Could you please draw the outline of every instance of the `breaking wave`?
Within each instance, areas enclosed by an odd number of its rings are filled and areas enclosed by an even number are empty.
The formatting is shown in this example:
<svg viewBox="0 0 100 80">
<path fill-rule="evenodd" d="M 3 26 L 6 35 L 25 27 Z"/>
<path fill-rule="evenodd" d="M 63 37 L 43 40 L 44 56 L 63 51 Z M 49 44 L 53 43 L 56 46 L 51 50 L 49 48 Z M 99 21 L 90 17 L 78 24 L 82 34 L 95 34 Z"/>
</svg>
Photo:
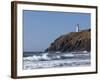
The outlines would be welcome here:
<svg viewBox="0 0 100 80">
<path fill-rule="evenodd" d="M 90 53 L 85 53 L 87 52 L 83 53 L 85 52 L 77 53 L 73 52 L 75 53 L 41 53 L 35 54 L 37 53 L 32 54 L 31 56 L 23 57 L 23 62 L 24 64 L 23 65 L 24 69 L 29 69 L 44 68 L 49 68 L 56 67 L 60 67 L 63 66 L 61 67 L 68 66 L 83 66 L 81 65 L 85 66 L 83 65 L 89 65 L 90 63 Z"/>
</svg>

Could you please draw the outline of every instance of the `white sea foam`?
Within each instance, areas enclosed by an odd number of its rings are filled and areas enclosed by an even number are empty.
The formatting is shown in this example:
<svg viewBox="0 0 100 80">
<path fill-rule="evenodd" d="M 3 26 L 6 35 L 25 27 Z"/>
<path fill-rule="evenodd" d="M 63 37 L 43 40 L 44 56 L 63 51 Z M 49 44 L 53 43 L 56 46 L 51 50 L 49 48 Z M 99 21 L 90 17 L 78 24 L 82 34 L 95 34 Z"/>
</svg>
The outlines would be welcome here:
<svg viewBox="0 0 100 80">
<path fill-rule="evenodd" d="M 40 55 L 35 55 L 28 57 L 24 57 L 23 60 L 23 69 L 27 70 L 28 69 L 44 68 L 48 68 L 59 67 L 66 67 L 81 66 L 89 66 L 91 64 L 90 61 L 90 54 L 89 53 L 85 54 L 74 54 L 68 53 L 70 54 L 66 53 L 68 54 L 64 53 L 58 54 L 57 52 L 57 54 L 43 53 Z"/>
<path fill-rule="evenodd" d="M 37 55 L 39 56 L 35 55 L 28 57 L 24 57 L 23 59 L 25 60 L 32 61 L 45 60 L 49 60 L 51 59 L 47 56 L 48 54 L 49 53 L 44 53 L 41 55 Z"/>
<path fill-rule="evenodd" d="M 74 54 L 64 54 L 65 57 L 74 57 Z"/>
<path fill-rule="evenodd" d="M 41 59 L 50 60 L 49 56 L 48 58 L 48 53 L 44 53 L 43 55 L 42 53 Z"/>
<path fill-rule="evenodd" d="M 47 68 L 58 67 L 67 67 L 71 66 L 69 67 L 77 66 L 81 66 L 90 65 L 90 61 L 88 60 L 79 60 L 81 61 L 77 60 L 70 60 L 72 61 L 68 60 L 64 59 L 66 60 L 60 60 L 46 61 L 37 61 L 39 62 L 35 61 L 36 62 L 29 61 L 25 61 L 24 64 L 24 68 L 25 70 L 28 69 L 43 68 Z"/>
</svg>

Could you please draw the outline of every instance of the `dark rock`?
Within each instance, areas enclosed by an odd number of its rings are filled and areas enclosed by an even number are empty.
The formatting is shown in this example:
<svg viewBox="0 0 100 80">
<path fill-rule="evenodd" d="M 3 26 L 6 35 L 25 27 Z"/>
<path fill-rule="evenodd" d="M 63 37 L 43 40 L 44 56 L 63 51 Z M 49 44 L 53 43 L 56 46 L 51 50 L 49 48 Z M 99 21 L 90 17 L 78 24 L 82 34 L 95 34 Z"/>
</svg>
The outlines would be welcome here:
<svg viewBox="0 0 100 80">
<path fill-rule="evenodd" d="M 79 32 L 71 32 L 68 34 L 63 35 L 59 37 L 55 40 L 53 41 L 55 42 L 51 43 L 51 45 L 44 51 L 47 52 L 52 52 L 59 51 L 64 52 L 79 51 L 90 51 L 91 49 L 91 29 L 86 29 L 88 30 L 83 30 Z"/>
</svg>

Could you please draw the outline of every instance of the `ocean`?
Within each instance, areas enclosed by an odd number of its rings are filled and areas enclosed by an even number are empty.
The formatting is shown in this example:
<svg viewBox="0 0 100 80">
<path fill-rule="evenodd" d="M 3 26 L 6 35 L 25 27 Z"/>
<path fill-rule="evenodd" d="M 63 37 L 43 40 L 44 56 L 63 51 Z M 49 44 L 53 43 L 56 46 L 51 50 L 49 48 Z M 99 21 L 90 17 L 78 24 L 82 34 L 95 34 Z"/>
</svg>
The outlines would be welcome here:
<svg viewBox="0 0 100 80">
<path fill-rule="evenodd" d="M 90 52 L 85 51 L 82 51 L 78 52 L 63 52 L 65 53 L 57 52 L 51 52 L 53 53 L 45 52 L 24 52 L 23 55 L 23 69 L 25 70 L 34 69 L 49 68 L 57 68 L 66 67 L 70 67 L 85 66 L 90 66 L 91 64 L 91 59 Z"/>
</svg>

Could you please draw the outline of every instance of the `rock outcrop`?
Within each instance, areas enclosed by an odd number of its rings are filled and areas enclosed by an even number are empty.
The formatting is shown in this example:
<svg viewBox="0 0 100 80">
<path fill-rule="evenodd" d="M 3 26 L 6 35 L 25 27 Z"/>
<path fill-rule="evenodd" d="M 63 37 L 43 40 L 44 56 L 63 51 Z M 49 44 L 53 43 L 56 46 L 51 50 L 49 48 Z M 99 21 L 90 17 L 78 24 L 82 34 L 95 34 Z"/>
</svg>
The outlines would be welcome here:
<svg viewBox="0 0 100 80">
<path fill-rule="evenodd" d="M 58 52 L 56 51 L 64 52 L 79 51 L 90 51 L 91 49 L 91 30 L 89 29 L 85 30 L 83 30 L 79 32 L 71 32 L 68 34 L 63 35 L 59 37 L 55 40 L 54 41 L 54 42 L 50 44 L 50 46 L 44 51 L 47 52 L 56 52 L 54 51 Z"/>
</svg>

